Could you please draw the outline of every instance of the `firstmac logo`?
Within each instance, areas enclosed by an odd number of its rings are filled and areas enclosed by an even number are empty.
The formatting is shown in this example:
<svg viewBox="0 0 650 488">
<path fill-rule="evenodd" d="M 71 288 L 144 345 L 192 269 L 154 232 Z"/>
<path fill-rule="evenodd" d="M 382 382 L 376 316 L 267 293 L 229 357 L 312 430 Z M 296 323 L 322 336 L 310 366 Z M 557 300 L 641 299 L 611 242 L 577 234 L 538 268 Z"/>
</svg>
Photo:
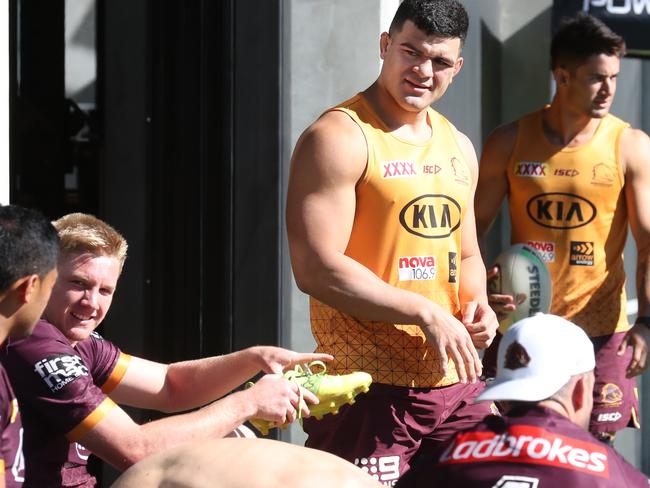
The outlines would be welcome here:
<svg viewBox="0 0 650 488">
<path fill-rule="evenodd" d="M 40 360 L 34 365 L 34 370 L 43 380 L 52 392 L 56 392 L 60 390 L 68 384 L 80 377 L 89 375 L 89 370 L 83 363 L 81 358 L 75 355 L 55 354 Z"/>
</svg>

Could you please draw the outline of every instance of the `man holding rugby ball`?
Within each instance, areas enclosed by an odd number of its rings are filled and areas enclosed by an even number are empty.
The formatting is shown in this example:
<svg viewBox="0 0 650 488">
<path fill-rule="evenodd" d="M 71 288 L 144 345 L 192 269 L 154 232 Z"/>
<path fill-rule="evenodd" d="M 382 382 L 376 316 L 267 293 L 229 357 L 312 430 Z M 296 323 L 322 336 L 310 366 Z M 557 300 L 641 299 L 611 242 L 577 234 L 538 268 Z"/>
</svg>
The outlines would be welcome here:
<svg viewBox="0 0 650 488">
<path fill-rule="evenodd" d="M 650 338 L 650 213 L 641 210 L 650 206 L 650 137 L 609 113 L 615 92 L 621 57 L 625 54 L 625 41 L 595 17 L 582 13 L 564 22 L 551 41 L 551 65 L 557 89 L 551 104 L 516 121 L 497 128 L 487 140 L 482 155 L 475 204 L 479 237 L 484 236 L 500 208 L 503 198 L 508 197 L 512 227 L 511 241 L 525 243 L 542 249 L 553 283 L 552 313 L 563 317 L 582 327 L 592 340 L 596 353 L 594 404 L 590 430 L 602 440 L 611 443 L 615 432 L 629 425 L 638 428 L 638 407 L 634 377 L 645 369 Z M 629 223 L 637 245 L 637 291 L 639 310 L 635 325 L 630 328 L 627 320 L 623 252 Z M 502 315 L 515 309 L 512 296 L 492 295 L 489 300 L 496 312 Z"/>
</svg>

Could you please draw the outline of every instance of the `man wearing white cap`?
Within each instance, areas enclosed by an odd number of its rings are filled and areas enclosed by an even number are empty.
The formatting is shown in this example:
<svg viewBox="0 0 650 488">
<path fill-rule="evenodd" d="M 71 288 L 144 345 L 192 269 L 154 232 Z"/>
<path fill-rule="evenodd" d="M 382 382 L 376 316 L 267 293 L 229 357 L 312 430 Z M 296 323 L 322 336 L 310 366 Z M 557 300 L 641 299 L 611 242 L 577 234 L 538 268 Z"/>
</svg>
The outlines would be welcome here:
<svg viewBox="0 0 650 488">
<path fill-rule="evenodd" d="M 505 417 L 488 416 L 473 428 L 458 433 L 440 456 L 422 460 L 398 482 L 398 487 L 493 487 L 542 488 L 546 486 L 597 487 L 649 487 L 648 479 L 624 460 L 618 453 L 592 436 L 587 430 L 593 403 L 594 366 L 595 362 L 593 345 L 583 330 L 565 319 L 552 315 L 538 314 L 514 324 L 504 336 L 499 346 L 496 379 L 476 400 L 507 401 L 509 408 Z"/>
</svg>

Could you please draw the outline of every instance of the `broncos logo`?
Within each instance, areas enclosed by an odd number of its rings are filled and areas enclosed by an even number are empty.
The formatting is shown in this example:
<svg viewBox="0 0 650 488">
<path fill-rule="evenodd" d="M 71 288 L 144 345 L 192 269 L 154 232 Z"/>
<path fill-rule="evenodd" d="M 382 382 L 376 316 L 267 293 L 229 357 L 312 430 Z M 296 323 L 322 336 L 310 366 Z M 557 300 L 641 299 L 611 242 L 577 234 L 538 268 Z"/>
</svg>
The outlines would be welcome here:
<svg viewBox="0 0 650 488">
<path fill-rule="evenodd" d="M 601 391 L 601 398 L 602 403 L 607 404 L 618 404 L 622 403 L 623 399 L 623 393 L 619 386 L 615 384 L 611 383 L 606 383 L 603 387 Z"/>
<path fill-rule="evenodd" d="M 591 184 L 602 186 L 613 186 L 616 176 L 616 169 L 601 162 L 593 166 L 592 171 L 592 177 Z"/>
<path fill-rule="evenodd" d="M 509 345 L 508 349 L 506 350 L 504 366 L 508 369 L 513 370 L 526 367 L 530 362 L 531 358 L 526 350 L 519 342 L 516 341 Z"/>
</svg>

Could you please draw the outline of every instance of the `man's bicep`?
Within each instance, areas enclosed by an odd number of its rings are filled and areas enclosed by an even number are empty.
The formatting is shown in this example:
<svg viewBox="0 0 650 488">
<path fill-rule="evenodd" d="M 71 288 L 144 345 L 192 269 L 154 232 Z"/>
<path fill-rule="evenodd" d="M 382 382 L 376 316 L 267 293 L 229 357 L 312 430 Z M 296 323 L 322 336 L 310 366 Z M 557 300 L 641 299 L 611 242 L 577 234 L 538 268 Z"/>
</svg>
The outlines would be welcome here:
<svg viewBox="0 0 650 488">
<path fill-rule="evenodd" d="M 646 248 L 646 252 L 650 251 L 647 247 L 650 246 L 650 214 L 647 210 L 650 206 L 650 138 L 641 131 L 636 130 L 624 135 L 621 146 L 625 150 L 626 176 L 625 187 L 629 219 L 632 232 L 637 242 L 637 246 L 641 245 Z"/>
<path fill-rule="evenodd" d="M 487 139 L 483 148 L 480 161 L 478 183 L 475 196 L 476 226 L 478 235 L 481 240 L 484 236 L 498 213 L 504 198 L 508 190 L 507 167 L 514 148 L 516 137 L 516 124 L 509 124 L 495 130 Z"/>
<path fill-rule="evenodd" d="M 299 202 L 295 200 L 291 203 L 298 203 L 288 212 L 297 213 L 288 219 L 290 244 L 294 247 L 302 245 L 306 247 L 305 251 L 316 253 L 332 251 L 343 252 L 347 246 L 352 227 L 356 202 L 356 198 L 353 184 L 341 182 L 337 187 L 329 186 L 316 189 L 303 195 Z"/>
<path fill-rule="evenodd" d="M 468 205 L 461 228 L 461 259 L 465 259 L 469 257 L 477 256 L 480 257 L 481 253 L 477 236 L 475 218 L 475 211 L 472 205 Z"/>
<path fill-rule="evenodd" d="M 356 205 L 355 186 L 363 174 L 367 158 L 365 143 L 361 129 L 343 113 L 330 114 L 317 122 L 303 134 L 293 154 L 287 201 L 287 228 L 293 264 L 297 277 L 309 268 L 308 264 L 316 259 L 325 259 L 328 253 L 344 252 L 352 227 Z"/>
<path fill-rule="evenodd" d="M 111 398 L 117 403 L 141 408 L 158 409 L 165 400 L 165 386 L 167 370 L 167 365 L 162 364 L 135 357 L 131 357 L 127 368 L 119 382 L 109 394 Z"/>
<path fill-rule="evenodd" d="M 461 228 L 461 260 L 473 256 L 480 256 L 480 251 L 477 240 L 475 216 L 474 201 L 477 184 L 478 172 L 478 164 L 475 149 L 470 139 L 464 134 L 458 132 L 458 139 L 470 172 L 472 182 L 463 220 Z"/>
<path fill-rule="evenodd" d="M 469 204 L 467 209 L 461 229 L 461 269 L 459 285 L 459 295 L 462 302 L 483 299 L 485 294 L 485 268 L 477 238 L 473 205 Z"/>
<path fill-rule="evenodd" d="M 70 440 L 78 442 L 102 459 L 117 468 L 123 470 L 139 460 L 141 456 L 142 447 L 140 428 L 119 406 L 115 406 L 98 422 L 79 437 Z"/>
</svg>

